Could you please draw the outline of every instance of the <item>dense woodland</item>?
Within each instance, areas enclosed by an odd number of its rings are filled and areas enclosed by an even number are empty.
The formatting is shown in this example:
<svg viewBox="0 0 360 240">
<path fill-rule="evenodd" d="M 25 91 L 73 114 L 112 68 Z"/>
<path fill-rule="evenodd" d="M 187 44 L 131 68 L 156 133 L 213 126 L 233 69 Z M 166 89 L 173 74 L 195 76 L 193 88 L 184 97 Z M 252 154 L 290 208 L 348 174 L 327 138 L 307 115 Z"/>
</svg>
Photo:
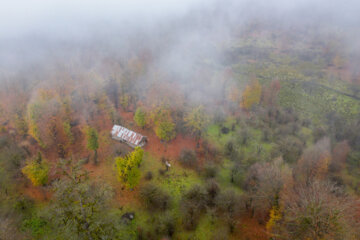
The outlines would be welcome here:
<svg viewBox="0 0 360 240">
<path fill-rule="evenodd" d="M 310 240 L 360 240 L 360 110 L 360 52 L 348 41 L 359 32 L 359 25 L 338 25 L 314 20 L 310 22 L 284 21 L 266 16 L 255 18 L 234 17 L 226 7 L 220 6 L 192 11 L 180 17 L 158 23 L 148 29 L 130 26 L 123 30 L 101 30 L 82 41 L 43 39 L 35 35 L 0 44 L 0 90 L 0 239 L 171 239 Z M 147 137 L 149 142 L 142 148 L 132 148 L 111 138 L 110 131 L 114 124 L 122 125 Z"/>
</svg>

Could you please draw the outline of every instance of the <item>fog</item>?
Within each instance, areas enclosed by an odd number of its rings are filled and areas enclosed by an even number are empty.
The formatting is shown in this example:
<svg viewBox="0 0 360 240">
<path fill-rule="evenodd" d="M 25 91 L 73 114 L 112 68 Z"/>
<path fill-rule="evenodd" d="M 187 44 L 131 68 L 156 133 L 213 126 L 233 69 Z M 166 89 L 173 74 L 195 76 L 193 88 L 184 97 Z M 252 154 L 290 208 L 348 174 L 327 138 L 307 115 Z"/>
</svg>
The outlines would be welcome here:
<svg viewBox="0 0 360 240">
<path fill-rule="evenodd" d="M 89 61 L 86 68 L 94 70 L 100 67 L 103 60 L 109 57 L 123 62 L 144 50 L 150 51 L 153 59 L 147 71 L 141 79 L 148 79 L 159 69 L 167 74 L 166 78 L 178 81 L 184 89 L 192 89 L 189 96 L 196 101 L 212 96 L 215 101 L 219 100 L 223 86 L 218 84 L 220 77 L 216 72 L 224 72 L 228 66 L 224 65 L 224 52 L 230 48 L 238 36 L 243 35 L 251 29 L 251 24 L 263 24 L 268 31 L 287 31 L 297 38 L 300 32 L 312 32 L 308 35 L 312 38 L 320 37 L 325 38 L 334 34 L 341 34 L 341 41 L 346 42 L 344 51 L 356 56 L 359 51 L 359 16 L 360 4 L 356 1 L 312 1 L 308 0 L 298 1 L 277 0 L 273 1 L 253 1 L 243 0 L 239 1 L 191 0 L 159 0 L 147 1 L 143 0 L 109 1 L 82 0 L 70 1 L 15 0 L 2 3 L 0 11 L 0 68 L 2 73 L 17 72 L 30 66 L 33 70 L 53 62 L 69 65 L 69 58 L 71 63 L 86 64 L 85 58 Z M 205 81 L 198 81 L 199 78 L 210 78 L 207 86 L 203 87 Z M 206 68 L 207 74 L 199 75 L 200 70 Z"/>
<path fill-rule="evenodd" d="M 83 37 L 87 34 L 106 29 L 118 32 L 122 28 L 130 27 L 151 28 L 178 19 L 183 18 L 194 12 L 203 13 L 201 22 L 205 24 L 209 22 L 214 24 L 213 17 L 221 15 L 219 19 L 231 21 L 240 25 L 239 19 L 243 21 L 261 18 L 278 22 L 278 24 L 319 24 L 325 20 L 327 25 L 348 26 L 357 26 L 360 21 L 358 14 L 360 9 L 358 1 L 354 0 L 343 1 L 333 0 L 326 1 L 322 0 L 315 1 L 305 0 L 292 1 L 280 0 L 267 1 L 261 0 L 252 1 L 246 0 L 230 0 L 226 1 L 204 0 L 185 0 L 181 1 L 171 0 L 124 0 L 120 1 L 112 0 L 101 1 L 91 0 L 66 1 L 56 0 L 47 1 L 37 0 L 16 0 L 3 2 L 0 11 L 0 39 L 18 39 L 31 35 L 35 35 L 56 40 L 69 39 L 78 39 Z"/>
</svg>

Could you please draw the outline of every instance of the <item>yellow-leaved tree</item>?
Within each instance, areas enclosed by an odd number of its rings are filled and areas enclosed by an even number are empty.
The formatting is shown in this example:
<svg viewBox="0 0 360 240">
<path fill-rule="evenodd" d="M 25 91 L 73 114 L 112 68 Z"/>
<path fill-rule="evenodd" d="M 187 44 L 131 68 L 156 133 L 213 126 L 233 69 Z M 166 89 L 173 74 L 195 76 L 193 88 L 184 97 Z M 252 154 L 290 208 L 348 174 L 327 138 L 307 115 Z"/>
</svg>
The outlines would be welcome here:
<svg viewBox="0 0 360 240">
<path fill-rule="evenodd" d="M 128 188 L 133 188 L 139 183 L 140 177 L 140 172 L 139 167 L 142 161 L 144 151 L 140 147 L 136 147 L 132 152 L 123 157 L 119 157 L 115 158 L 115 166 L 119 181 L 120 181 Z"/>
<path fill-rule="evenodd" d="M 251 109 L 252 106 L 258 104 L 259 104 L 261 98 L 262 88 L 260 84 L 257 80 L 254 80 L 250 85 L 246 86 L 242 96 L 242 101 L 241 106 L 247 110 Z"/>
<path fill-rule="evenodd" d="M 281 220 L 281 212 L 279 208 L 279 206 L 275 205 L 275 207 L 274 205 L 270 211 L 269 215 L 269 219 L 266 224 L 266 230 L 270 233 L 277 222 Z"/>
<path fill-rule="evenodd" d="M 34 186 L 36 186 L 45 185 L 48 181 L 48 176 L 49 168 L 47 164 L 43 159 L 41 153 L 39 152 L 37 157 L 27 162 L 25 167 L 21 169 L 23 173 L 28 179 L 30 179 Z"/>
<path fill-rule="evenodd" d="M 204 131 L 209 123 L 209 119 L 205 111 L 204 107 L 201 105 L 197 107 L 192 109 L 189 113 L 187 113 L 184 119 L 185 122 L 191 133 L 197 137 L 201 137 L 201 135 Z"/>
</svg>

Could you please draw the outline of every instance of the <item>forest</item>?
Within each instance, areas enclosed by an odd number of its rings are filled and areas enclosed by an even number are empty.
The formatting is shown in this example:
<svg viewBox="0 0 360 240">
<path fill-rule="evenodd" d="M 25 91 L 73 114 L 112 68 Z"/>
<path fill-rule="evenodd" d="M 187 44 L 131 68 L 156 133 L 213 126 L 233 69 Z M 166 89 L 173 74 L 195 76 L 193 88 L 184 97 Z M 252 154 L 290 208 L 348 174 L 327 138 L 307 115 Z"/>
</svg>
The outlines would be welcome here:
<svg viewBox="0 0 360 240">
<path fill-rule="evenodd" d="M 360 67 L 360 4 L 354 1 L 342 5 L 339 1 L 273 1 L 219 0 L 173 1 L 92 1 L 42 3 L 36 0 L 27 1 L 17 0 L 0 10 L 0 147 L 0 240 L 95 240 L 99 239 L 140 240 L 360 240 Z M 146 138 L 145 146 L 131 146 L 112 137 L 113 125 L 122 126 Z"/>
</svg>

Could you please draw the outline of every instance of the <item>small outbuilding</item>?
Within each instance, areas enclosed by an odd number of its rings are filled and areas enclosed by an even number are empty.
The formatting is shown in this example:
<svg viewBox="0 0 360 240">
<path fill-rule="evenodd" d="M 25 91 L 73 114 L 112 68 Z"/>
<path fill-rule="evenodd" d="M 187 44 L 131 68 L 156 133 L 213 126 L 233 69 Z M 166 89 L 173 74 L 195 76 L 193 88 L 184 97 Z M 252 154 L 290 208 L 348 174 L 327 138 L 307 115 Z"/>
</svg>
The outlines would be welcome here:
<svg viewBox="0 0 360 240">
<path fill-rule="evenodd" d="M 130 130 L 122 126 L 118 125 L 114 125 L 111 132 L 112 138 L 121 142 L 123 142 L 134 148 L 140 146 L 138 147 L 143 147 L 146 143 L 148 138 L 140 134 Z"/>
</svg>

